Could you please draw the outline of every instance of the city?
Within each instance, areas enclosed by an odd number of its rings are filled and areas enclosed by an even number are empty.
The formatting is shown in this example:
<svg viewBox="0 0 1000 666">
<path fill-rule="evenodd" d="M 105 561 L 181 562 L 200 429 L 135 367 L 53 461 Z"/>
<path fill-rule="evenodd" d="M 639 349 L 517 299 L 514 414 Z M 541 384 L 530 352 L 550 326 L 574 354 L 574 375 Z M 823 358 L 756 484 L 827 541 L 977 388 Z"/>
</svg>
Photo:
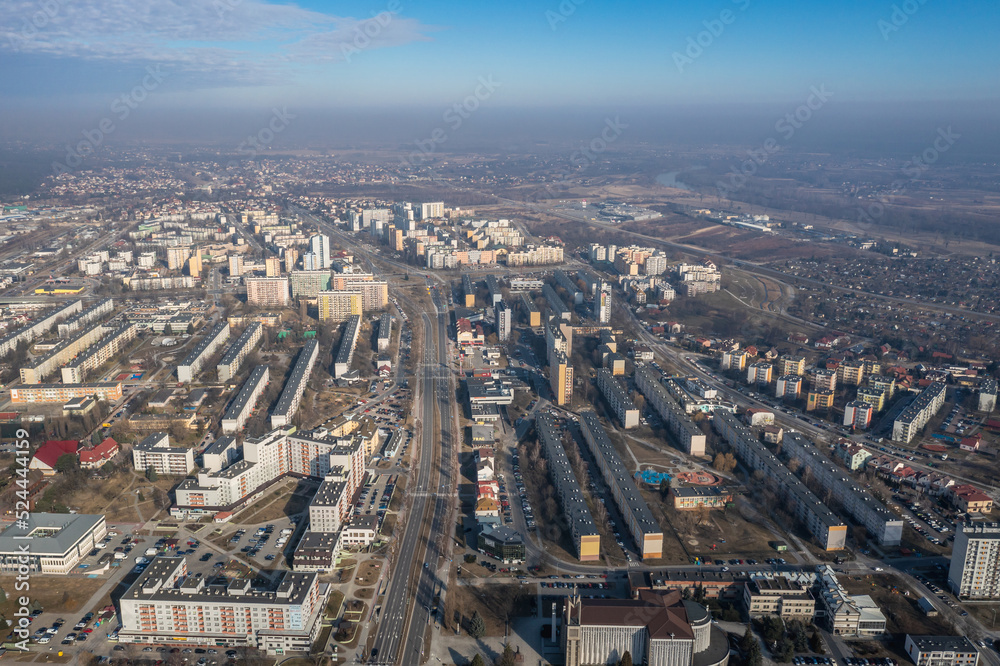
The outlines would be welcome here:
<svg viewBox="0 0 1000 666">
<path fill-rule="evenodd" d="M 988 33 L 1000 10 L 985 3 L 814 6 L 733 2 L 449 6 L 237 0 L 179 2 L 15 2 L 0 20 L 4 119 L 0 147 L 0 657 L 17 663 L 134 666 L 424 666 L 1000 666 L 1000 469 L 997 139 L 996 42 Z"/>
</svg>

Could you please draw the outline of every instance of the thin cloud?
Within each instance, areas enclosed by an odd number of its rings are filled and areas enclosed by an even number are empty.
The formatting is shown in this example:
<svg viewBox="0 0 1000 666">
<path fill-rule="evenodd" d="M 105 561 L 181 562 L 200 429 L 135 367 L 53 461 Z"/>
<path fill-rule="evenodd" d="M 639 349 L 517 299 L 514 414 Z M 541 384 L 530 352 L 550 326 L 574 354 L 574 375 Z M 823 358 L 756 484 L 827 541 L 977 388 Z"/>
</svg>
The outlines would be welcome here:
<svg viewBox="0 0 1000 666">
<path fill-rule="evenodd" d="M 419 20 L 385 12 L 377 18 L 361 19 L 331 15 L 287 4 L 271 4 L 257 0 L 13 0 L 0 15 L 0 54 L 24 54 L 128 65 L 158 65 L 205 84 L 266 85 L 288 80 L 290 63 L 310 61 L 333 62 L 345 60 L 344 52 L 360 43 L 360 50 L 396 47 L 417 41 L 429 41 L 427 33 L 437 28 L 421 24 Z"/>
</svg>

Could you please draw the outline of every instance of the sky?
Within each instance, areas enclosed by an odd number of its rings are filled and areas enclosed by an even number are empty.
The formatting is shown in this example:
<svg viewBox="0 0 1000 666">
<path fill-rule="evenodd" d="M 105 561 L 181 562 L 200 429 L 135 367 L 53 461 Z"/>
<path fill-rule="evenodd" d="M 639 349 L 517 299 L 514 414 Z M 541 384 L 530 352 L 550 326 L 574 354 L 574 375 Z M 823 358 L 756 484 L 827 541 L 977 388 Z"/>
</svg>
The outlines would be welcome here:
<svg viewBox="0 0 1000 666">
<path fill-rule="evenodd" d="M 0 111 L 25 122 L 101 114 L 187 112 L 283 108 L 300 111 L 366 109 L 389 111 L 411 108 L 445 111 L 456 103 L 495 109 L 693 109 L 804 104 L 817 89 L 839 105 L 890 105 L 894 114 L 941 103 L 959 109 L 984 102 L 993 111 L 998 94 L 1000 4 L 992 0 L 845 0 L 822 2 L 745 0 L 618 2 L 603 0 L 514 0 L 333 2 L 307 1 L 295 4 L 254 0 L 7 0 L 0 21 Z"/>
</svg>

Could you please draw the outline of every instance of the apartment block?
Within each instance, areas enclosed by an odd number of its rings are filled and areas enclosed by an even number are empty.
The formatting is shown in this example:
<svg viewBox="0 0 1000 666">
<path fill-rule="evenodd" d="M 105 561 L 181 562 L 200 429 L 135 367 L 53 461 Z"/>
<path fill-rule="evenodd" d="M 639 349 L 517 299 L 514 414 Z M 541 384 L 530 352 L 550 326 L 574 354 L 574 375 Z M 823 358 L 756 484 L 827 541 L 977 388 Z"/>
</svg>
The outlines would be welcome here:
<svg viewBox="0 0 1000 666">
<path fill-rule="evenodd" d="M 824 390 L 832 392 L 836 390 L 837 382 L 837 372 L 833 370 L 819 369 L 814 369 L 809 375 L 811 388 L 816 391 Z"/>
<path fill-rule="evenodd" d="M 263 334 L 263 327 L 258 321 L 249 325 L 243 332 L 226 350 L 217 366 L 218 380 L 222 382 L 227 382 L 238 374 L 243 361 L 252 351 L 255 346 L 261 341 Z"/>
<path fill-rule="evenodd" d="M 271 308 L 288 306 L 290 301 L 289 282 L 288 277 L 246 277 L 245 281 L 247 292 L 247 304 L 251 306 Z"/>
<path fill-rule="evenodd" d="M 194 467 L 194 450 L 186 447 L 170 447 L 169 442 L 169 435 L 163 431 L 148 436 L 132 448 L 133 466 L 136 471 L 144 472 L 151 468 L 161 475 L 187 475 Z"/>
<path fill-rule="evenodd" d="M 804 357 L 793 357 L 785 356 L 778 359 L 778 372 L 782 375 L 797 375 L 801 376 L 805 374 L 806 361 Z"/>
<path fill-rule="evenodd" d="M 706 436 L 688 415 L 664 386 L 661 381 L 662 375 L 647 365 L 636 369 L 635 376 L 636 387 L 646 398 L 649 404 L 655 409 L 685 452 L 690 455 L 701 456 L 705 454 Z"/>
<path fill-rule="evenodd" d="M 747 369 L 747 383 L 750 385 L 766 385 L 770 383 L 772 378 L 773 366 L 769 363 L 761 361 L 749 365 Z"/>
<path fill-rule="evenodd" d="M 814 480 L 830 491 L 831 495 L 857 523 L 863 525 L 874 538 L 883 546 L 896 546 L 902 541 L 903 521 L 872 496 L 870 492 L 842 472 L 844 471 L 822 454 L 817 447 L 800 433 L 790 432 L 785 434 L 782 453 L 790 459 L 797 459 L 804 469 L 808 469 Z"/>
<path fill-rule="evenodd" d="M 378 352 L 388 351 L 391 341 L 393 316 L 388 313 L 383 313 L 380 317 L 379 321 L 376 346 Z"/>
<path fill-rule="evenodd" d="M 136 338 L 138 329 L 135 324 L 129 323 L 121 326 L 99 340 L 83 353 L 79 355 L 61 368 L 61 377 L 64 384 L 78 384 L 83 383 L 88 373 L 101 367 L 107 362 L 124 352 Z"/>
<path fill-rule="evenodd" d="M 317 298 L 320 292 L 329 290 L 330 286 L 331 274 L 329 270 L 321 270 L 305 271 L 297 270 L 289 272 L 289 279 L 292 298 Z"/>
<path fill-rule="evenodd" d="M 908 443 L 914 438 L 927 423 L 933 415 L 937 413 L 944 404 L 946 395 L 946 385 L 942 382 L 933 382 L 922 391 L 902 412 L 894 421 L 892 440 Z"/>
<path fill-rule="evenodd" d="M 73 316 L 61 322 L 57 325 L 57 330 L 59 337 L 68 337 L 88 324 L 99 320 L 114 310 L 114 300 L 111 298 L 106 298 L 97 302 Z"/>
<path fill-rule="evenodd" d="M 776 398 L 786 400 L 795 400 L 800 399 L 804 383 L 803 378 L 797 374 L 786 374 L 778 377 L 776 384 L 776 390 L 775 394 Z"/>
<path fill-rule="evenodd" d="M 270 420 L 272 428 L 288 425 L 296 413 L 313 368 L 318 358 L 319 352 L 319 343 L 315 338 L 306 341 L 301 351 L 271 415 Z"/>
<path fill-rule="evenodd" d="M 352 363 L 357 341 L 361 326 L 361 317 L 358 315 L 352 315 L 345 324 L 344 329 L 333 365 L 333 373 L 334 378 L 341 378 L 349 372 Z"/>
<path fill-rule="evenodd" d="M 806 411 L 814 411 L 820 409 L 829 409 L 833 407 L 835 394 L 832 390 L 814 389 L 807 392 L 807 398 Z"/>
<path fill-rule="evenodd" d="M 868 403 L 860 400 L 855 400 L 846 404 L 844 414 L 843 425 L 849 427 L 860 430 L 865 430 L 870 426 L 875 409 L 874 405 Z"/>
<path fill-rule="evenodd" d="M 121 382 L 101 382 L 99 383 L 67 384 L 42 384 L 22 385 L 11 387 L 11 402 L 15 404 L 42 403 L 65 403 L 72 399 L 86 397 L 95 397 L 100 400 L 115 402 L 121 399 L 123 395 Z"/>
<path fill-rule="evenodd" d="M 846 361 L 837 367 L 837 379 L 840 384 L 859 386 L 863 383 L 865 375 L 865 366 L 863 361 Z"/>
<path fill-rule="evenodd" d="M 746 350 L 724 351 L 721 358 L 720 367 L 723 370 L 735 370 L 739 372 L 746 370 L 750 357 L 749 353 Z"/>
<path fill-rule="evenodd" d="M 308 653 L 319 634 L 331 588 L 329 584 L 320 582 L 316 573 L 286 572 L 266 587 L 255 586 L 250 578 L 217 580 L 211 577 L 189 574 L 185 558 L 161 556 L 155 558 L 121 597 L 119 642 L 151 645 L 182 642 L 186 645 L 203 645 L 224 648 L 251 647 L 270 655 L 286 655 L 290 653 Z"/>
<path fill-rule="evenodd" d="M 625 429 L 639 426 L 640 413 L 629 396 L 627 391 L 613 375 L 612 371 L 605 368 L 599 368 L 596 373 L 596 382 L 610 409 Z"/>
<path fill-rule="evenodd" d="M 990 522 L 957 523 L 948 577 L 949 584 L 953 593 L 964 599 L 1000 599 L 1000 523 Z"/>
<path fill-rule="evenodd" d="M 88 328 L 69 339 L 60 341 L 49 351 L 44 355 L 33 359 L 19 369 L 21 384 L 32 384 L 39 383 L 77 355 L 83 352 L 109 332 L 111 328 L 102 324 L 98 324 Z"/>
<path fill-rule="evenodd" d="M 225 342 L 229 338 L 231 329 L 228 323 L 224 322 L 217 325 L 205 336 L 199 341 L 185 359 L 177 367 L 177 377 L 179 382 L 192 382 L 195 376 L 200 373 L 203 365 Z"/>
<path fill-rule="evenodd" d="M 807 488 L 803 482 L 784 465 L 760 442 L 754 433 L 733 414 L 724 411 L 714 414 L 713 426 L 720 436 L 729 443 L 736 455 L 750 470 L 763 472 L 765 476 L 773 480 L 786 494 L 789 508 L 808 528 L 810 532 L 826 550 L 839 550 L 846 547 L 847 526 L 822 502 Z"/>
<path fill-rule="evenodd" d="M 580 427 L 586 442 L 595 460 L 632 537 L 643 559 L 650 559 L 662 557 L 663 545 L 663 533 L 658 523 L 647 505 L 640 495 L 629 469 L 624 465 L 609 439 L 596 414 L 592 411 L 585 411 L 580 414 Z"/>
<path fill-rule="evenodd" d="M 359 316 L 364 313 L 362 295 L 360 291 L 320 291 L 317 298 L 318 315 L 320 322 L 340 322 L 348 320 L 351 316 Z"/>
<path fill-rule="evenodd" d="M 546 459 L 548 473 L 564 516 L 570 527 L 572 541 L 575 548 L 577 558 L 581 561 L 596 561 L 600 559 L 600 536 L 568 459 L 561 441 L 561 434 L 555 423 L 554 417 L 547 413 L 540 413 L 536 418 L 535 425 L 542 451 Z"/>
<path fill-rule="evenodd" d="M 980 654 L 979 650 L 973 642 L 965 636 L 921 636 L 908 634 L 905 639 L 904 650 L 913 661 L 916 666 L 977 666 Z"/>
<path fill-rule="evenodd" d="M 243 385 L 235 398 L 230 404 L 221 421 L 221 429 L 224 434 L 234 434 L 241 430 L 253 412 L 258 399 L 263 393 L 269 381 L 269 367 L 265 365 L 257 365 L 251 372 L 249 377 Z"/>
</svg>

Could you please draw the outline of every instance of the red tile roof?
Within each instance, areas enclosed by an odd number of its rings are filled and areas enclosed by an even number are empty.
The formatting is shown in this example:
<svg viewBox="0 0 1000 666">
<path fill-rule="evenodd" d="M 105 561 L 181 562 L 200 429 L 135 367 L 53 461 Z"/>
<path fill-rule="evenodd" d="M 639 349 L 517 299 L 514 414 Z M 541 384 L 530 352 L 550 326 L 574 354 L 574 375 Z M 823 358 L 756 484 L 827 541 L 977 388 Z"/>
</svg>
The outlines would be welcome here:
<svg viewBox="0 0 1000 666">
<path fill-rule="evenodd" d="M 82 464 L 98 462 L 102 460 L 109 460 L 115 456 L 119 450 L 119 444 L 112 438 L 107 438 L 92 449 L 80 451 L 80 463 Z"/>
<path fill-rule="evenodd" d="M 33 457 L 50 468 L 54 468 L 59 457 L 65 454 L 69 454 L 76 455 L 79 445 L 77 441 L 73 440 L 50 440 L 38 448 Z"/>
</svg>

